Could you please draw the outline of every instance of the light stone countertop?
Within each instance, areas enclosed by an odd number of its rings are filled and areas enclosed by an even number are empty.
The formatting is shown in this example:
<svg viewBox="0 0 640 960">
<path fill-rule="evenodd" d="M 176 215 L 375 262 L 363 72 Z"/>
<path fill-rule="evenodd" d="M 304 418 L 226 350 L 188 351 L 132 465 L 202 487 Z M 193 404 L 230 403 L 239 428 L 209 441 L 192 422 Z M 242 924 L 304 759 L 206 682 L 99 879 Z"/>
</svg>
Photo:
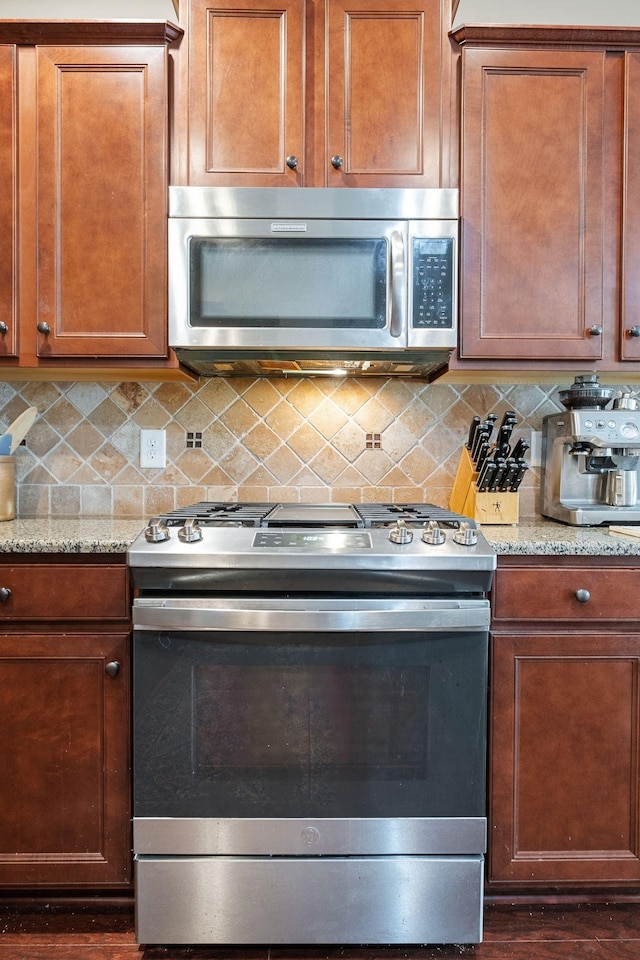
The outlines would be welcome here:
<svg viewBox="0 0 640 960">
<path fill-rule="evenodd" d="M 608 527 L 576 527 L 541 518 L 520 521 L 517 526 L 499 525 L 484 525 L 481 530 L 499 555 L 543 555 L 556 556 L 573 555 L 596 556 L 640 556 L 640 538 L 610 533 Z"/>
<path fill-rule="evenodd" d="M 85 518 L 81 519 L 63 517 L 59 518 L 26 518 L 0 522 L 0 553 L 44 553 L 121 554 L 126 552 L 129 546 L 145 526 L 145 519 L 121 519 L 105 517 Z"/>
<path fill-rule="evenodd" d="M 122 519 L 103 517 L 81 519 L 69 518 L 22 519 L 0 522 L 0 553 L 79 553 L 96 554 L 125 553 L 129 546 L 145 526 L 145 518 Z M 484 525 L 482 531 L 499 555 L 543 555 L 640 556 L 640 538 L 611 534 L 607 527 L 591 528 L 570 526 L 542 519 L 536 520 L 523 520 L 517 526 L 501 525 Z"/>
</svg>

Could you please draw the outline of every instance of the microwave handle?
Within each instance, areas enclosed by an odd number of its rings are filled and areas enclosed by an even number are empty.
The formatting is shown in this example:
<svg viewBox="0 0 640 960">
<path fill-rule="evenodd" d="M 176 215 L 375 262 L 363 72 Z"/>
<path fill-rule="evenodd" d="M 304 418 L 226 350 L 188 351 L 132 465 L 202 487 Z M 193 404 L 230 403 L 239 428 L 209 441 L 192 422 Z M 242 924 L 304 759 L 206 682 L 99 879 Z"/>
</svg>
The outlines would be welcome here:
<svg viewBox="0 0 640 960">
<path fill-rule="evenodd" d="M 401 337 L 403 330 L 403 318 L 405 314 L 406 285 L 406 266 L 404 237 L 401 231 L 393 230 L 390 236 L 390 252 L 388 281 L 389 285 L 391 306 L 390 327 L 390 335 L 396 338 Z"/>
</svg>

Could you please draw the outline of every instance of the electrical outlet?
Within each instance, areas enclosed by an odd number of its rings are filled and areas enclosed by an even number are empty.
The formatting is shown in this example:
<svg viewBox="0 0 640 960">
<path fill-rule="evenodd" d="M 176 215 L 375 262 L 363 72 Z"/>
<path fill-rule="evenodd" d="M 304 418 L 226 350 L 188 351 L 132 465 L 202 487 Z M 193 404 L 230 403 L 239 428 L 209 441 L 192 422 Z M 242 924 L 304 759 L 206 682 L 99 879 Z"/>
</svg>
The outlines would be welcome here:
<svg viewBox="0 0 640 960">
<path fill-rule="evenodd" d="M 155 430 L 147 429 L 142 429 L 140 440 L 140 468 L 162 468 L 166 467 L 166 431 L 162 429 Z"/>
</svg>

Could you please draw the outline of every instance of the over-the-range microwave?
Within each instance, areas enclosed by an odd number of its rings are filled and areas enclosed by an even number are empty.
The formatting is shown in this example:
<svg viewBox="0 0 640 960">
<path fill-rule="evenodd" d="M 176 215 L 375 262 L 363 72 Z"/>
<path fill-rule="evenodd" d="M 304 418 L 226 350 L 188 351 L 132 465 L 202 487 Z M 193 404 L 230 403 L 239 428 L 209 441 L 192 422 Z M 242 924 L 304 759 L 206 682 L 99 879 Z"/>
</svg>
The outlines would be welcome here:
<svg viewBox="0 0 640 960">
<path fill-rule="evenodd" d="M 444 189 L 219 188 L 171 187 L 169 193 L 169 342 L 182 362 L 202 375 L 340 373 L 435 377 L 444 369 L 457 339 L 458 263 L 458 191 Z"/>
</svg>

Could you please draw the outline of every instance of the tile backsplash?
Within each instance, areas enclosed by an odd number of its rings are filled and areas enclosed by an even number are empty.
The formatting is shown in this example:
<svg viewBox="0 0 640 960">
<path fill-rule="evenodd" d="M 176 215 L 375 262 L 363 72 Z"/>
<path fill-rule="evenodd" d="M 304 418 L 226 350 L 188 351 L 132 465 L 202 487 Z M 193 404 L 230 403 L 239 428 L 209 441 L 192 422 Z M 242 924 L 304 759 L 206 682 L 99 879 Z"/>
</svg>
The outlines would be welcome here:
<svg viewBox="0 0 640 960">
<path fill-rule="evenodd" d="M 471 417 L 514 410 L 520 418 L 513 437 L 541 429 L 542 416 L 560 410 L 556 386 L 428 384 L 415 381 L 364 379 L 353 380 L 233 379 L 212 378 L 195 385 L 179 383 L 0 383 L 0 426 L 4 428 L 27 406 L 36 405 L 39 414 L 23 445 L 16 451 L 17 515 L 23 517 L 52 515 L 137 517 L 151 515 L 203 499 L 321 502 L 426 501 L 446 506 Z M 167 466 L 162 469 L 140 468 L 140 429 L 166 429 Z M 520 516 L 535 516 L 540 471 L 532 468 L 521 489 Z"/>
</svg>

